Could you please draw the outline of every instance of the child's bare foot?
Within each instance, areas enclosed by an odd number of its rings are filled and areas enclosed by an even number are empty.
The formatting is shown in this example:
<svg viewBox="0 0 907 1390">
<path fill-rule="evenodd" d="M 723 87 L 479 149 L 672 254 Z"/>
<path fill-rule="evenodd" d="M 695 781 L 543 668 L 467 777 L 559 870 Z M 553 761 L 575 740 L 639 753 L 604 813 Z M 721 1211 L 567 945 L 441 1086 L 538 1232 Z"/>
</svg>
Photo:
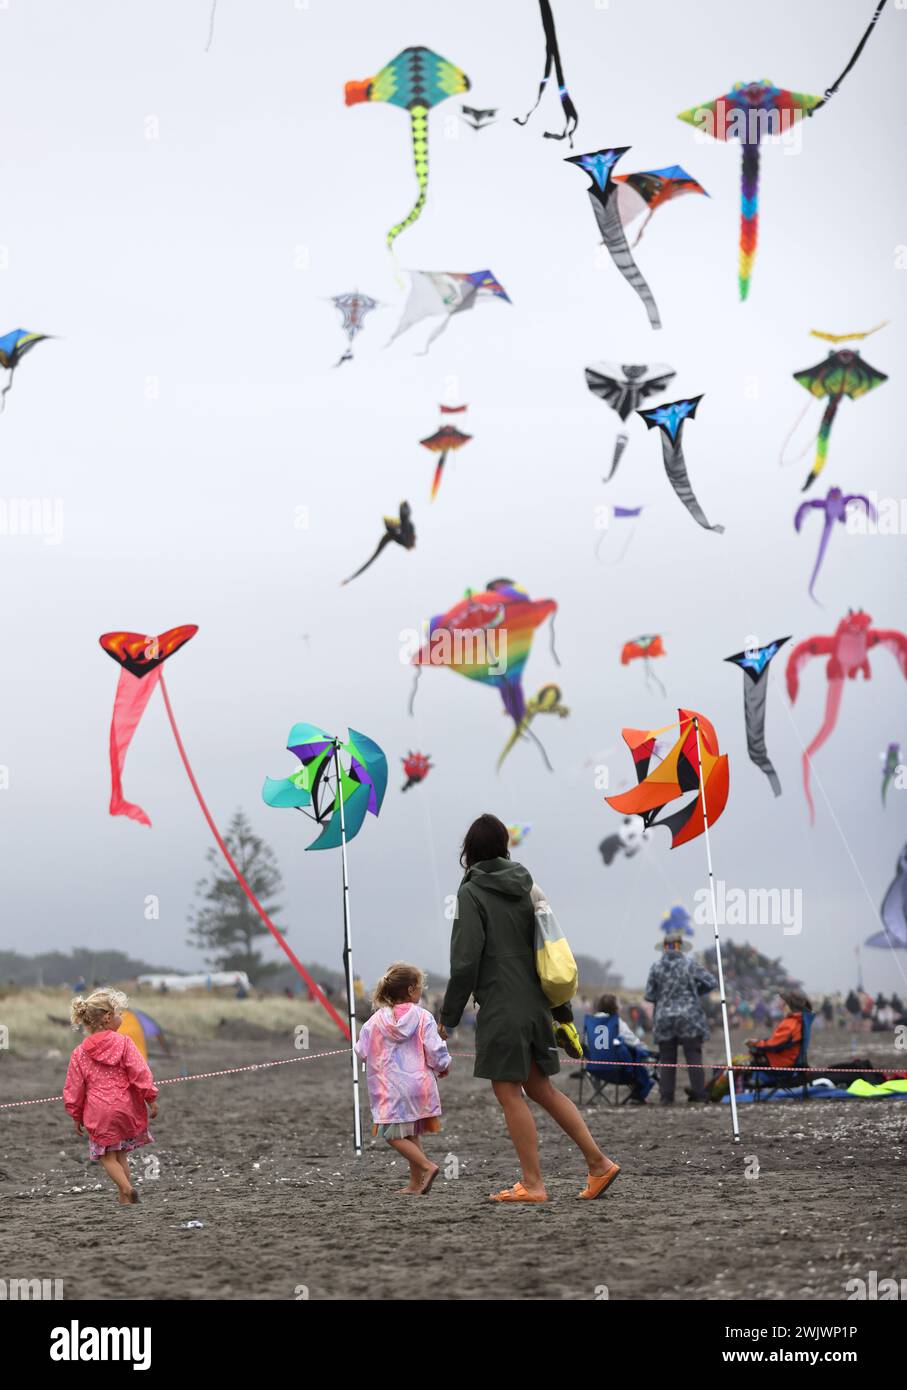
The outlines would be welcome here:
<svg viewBox="0 0 907 1390">
<path fill-rule="evenodd" d="M 440 1170 L 438 1165 L 431 1165 L 430 1168 L 425 1170 L 420 1181 L 420 1186 L 416 1189 L 420 1195 L 428 1195 L 432 1185 L 437 1175 Z"/>
</svg>

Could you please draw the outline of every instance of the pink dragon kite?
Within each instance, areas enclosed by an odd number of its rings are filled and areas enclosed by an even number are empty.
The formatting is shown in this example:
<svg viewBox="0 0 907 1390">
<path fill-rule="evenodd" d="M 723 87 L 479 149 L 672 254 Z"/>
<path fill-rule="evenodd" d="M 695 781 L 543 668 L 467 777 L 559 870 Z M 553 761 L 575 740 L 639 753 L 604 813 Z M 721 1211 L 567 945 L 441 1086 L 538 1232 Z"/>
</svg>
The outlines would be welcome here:
<svg viewBox="0 0 907 1390">
<path fill-rule="evenodd" d="M 869 654 L 878 645 L 886 647 L 896 658 L 902 674 L 907 680 L 907 636 L 895 630 L 879 630 L 872 628 L 872 618 L 862 611 L 850 611 L 839 623 L 834 635 L 812 637 L 800 643 L 791 651 L 786 670 L 787 690 L 792 703 L 797 699 L 800 674 L 807 660 L 816 656 L 828 656 L 826 671 L 828 686 L 824 720 L 816 736 L 803 753 L 803 782 L 811 825 L 816 819 L 810 784 L 811 757 L 828 739 L 836 726 L 842 698 L 845 678 L 853 680 L 859 673 L 867 680 L 871 678 Z"/>
</svg>

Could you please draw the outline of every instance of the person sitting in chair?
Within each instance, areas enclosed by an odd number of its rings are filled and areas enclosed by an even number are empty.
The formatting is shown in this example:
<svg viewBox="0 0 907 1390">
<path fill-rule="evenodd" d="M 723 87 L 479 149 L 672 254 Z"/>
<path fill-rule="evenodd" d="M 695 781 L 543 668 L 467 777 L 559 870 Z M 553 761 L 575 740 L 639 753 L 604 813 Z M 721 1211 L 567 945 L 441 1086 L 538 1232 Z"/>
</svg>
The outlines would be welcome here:
<svg viewBox="0 0 907 1390">
<path fill-rule="evenodd" d="M 790 1069 L 797 1061 L 804 1036 L 803 1013 L 813 1013 L 812 1004 L 806 995 L 797 990 L 783 991 L 780 996 L 785 1011 L 770 1037 L 764 1040 L 749 1038 L 745 1041 L 759 1067 L 771 1069 Z"/>
<path fill-rule="evenodd" d="M 616 1016 L 618 1020 L 618 1043 L 624 1045 L 632 1062 L 645 1061 L 650 1055 L 645 1045 L 621 1016 L 619 1002 L 614 994 L 603 994 L 595 1004 L 595 1016 L 600 1017 Z M 645 1067 L 635 1067 L 628 1070 L 631 1075 L 629 1104 L 645 1104 L 646 1098 L 654 1083 Z"/>
</svg>

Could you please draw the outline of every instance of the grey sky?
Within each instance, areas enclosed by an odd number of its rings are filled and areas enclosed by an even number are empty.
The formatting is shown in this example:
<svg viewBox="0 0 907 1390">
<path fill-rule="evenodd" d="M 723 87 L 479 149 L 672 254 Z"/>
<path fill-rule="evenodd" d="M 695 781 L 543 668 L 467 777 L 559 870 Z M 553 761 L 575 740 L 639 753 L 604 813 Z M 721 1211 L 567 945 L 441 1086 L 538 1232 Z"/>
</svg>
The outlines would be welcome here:
<svg viewBox="0 0 907 1390">
<path fill-rule="evenodd" d="M 662 913 L 706 884 L 703 841 L 670 852 L 665 831 L 645 853 L 605 870 L 595 847 L 618 824 L 583 763 L 607 761 L 614 783 L 633 777 L 620 726 L 669 723 L 679 703 L 708 713 L 731 760 L 731 801 L 712 838 L 716 875 L 734 887 L 803 889 L 803 933 L 735 928 L 818 990 L 848 984 L 905 837 L 905 792 L 880 805 L 880 750 L 907 735 L 904 682 L 888 652 L 872 656 L 872 682 L 847 683 L 838 731 L 817 756 L 817 827 L 808 828 L 798 753 L 822 723 L 824 662 L 809 669 L 791 719 L 778 658 L 768 711 L 768 747 L 785 788 L 779 801 L 745 754 L 741 674 L 721 661 L 747 639 L 832 632 L 848 606 L 863 606 L 881 627 L 905 627 L 903 537 L 833 537 L 815 606 L 805 592 L 821 529 L 815 518 L 798 538 L 791 523 L 809 461 L 779 469 L 779 446 L 807 397 L 790 376 L 825 355 L 809 328 L 845 332 L 893 319 L 864 352 L 892 381 L 839 413 L 817 495 L 833 484 L 899 498 L 903 490 L 904 272 L 895 268 L 904 226 L 901 93 L 907 14 L 891 5 L 842 92 L 804 128 L 800 153 L 763 149 L 759 248 L 749 303 L 736 301 L 740 150 L 700 141 L 675 113 L 754 77 L 820 93 L 847 60 L 873 5 L 817 0 L 762 4 L 755 16 L 719 2 L 554 0 L 567 80 L 581 117 L 574 153 L 630 143 L 622 172 L 680 163 L 710 191 L 661 208 L 637 251 L 666 327 L 653 334 L 637 297 L 597 246 L 584 175 L 562 162 L 570 148 L 542 136 L 562 124 L 553 90 L 523 130 L 510 121 L 533 101 L 545 58 L 537 7 L 529 0 L 404 3 L 400 0 L 219 1 L 214 44 L 206 55 L 208 0 L 122 5 L 11 2 L 0 14 L 5 119 L 0 147 L 3 333 L 16 326 L 57 334 L 24 361 L 0 423 L 4 496 L 63 500 L 62 543 L 2 535 L 0 754 L 11 783 L 1 795 L 5 943 L 24 952 L 94 943 L 193 968 L 184 918 L 209 840 L 155 694 L 126 764 L 125 793 L 151 814 L 152 830 L 108 817 L 107 735 L 117 673 L 96 637 L 118 626 L 150 633 L 196 621 L 201 633 L 166 669 L 171 696 L 197 775 L 222 828 L 239 804 L 277 851 L 286 881 L 284 921 L 298 954 L 336 965 L 342 945 L 337 856 L 304 853 L 308 827 L 260 802 L 262 780 L 294 770 L 284 740 L 294 721 L 363 729 L 386 748 L 392 770 L 385 809 L 350 848 L 357 964 L 368 978 L 396 956 L 443 968 L 459 840 L 471 816 L 485 809 L 534 825 L 521 856 L 545 888 L 575 949 L 613 960 L 630 982 L 644 979 Z M 527 694 L 556 678 L 572 716 L 536 724 L 557 772 L 527 744 L 493 771 L 509 729 L 496 692 L 446 671 L 426 671 L 409 719 L 411 672 L 397 661 L 399 634 L 499 574 L 557 602 L 558 670 L 541 631 L 524 674 Z M 344 81 L 367 77 L 410 44 L 431 46 L 471 75 L 471 104 L 501 107 L 501 121 L 478 134 L 459 123 L 456 98 L 431 112 L 429 204 L 396 245 L 401 267 L 495 271 L 512 298 L 458 319 L 424 357 L 419 327 L 384 350 L 405 300 L 383 239 L 415 199 L 407 113 L 383 104 L 343 107 Z M 664 478 L 659 441 L 637 422 L 615 481 L 600 484 L 619 422 L 584 386 L 583 367 L 599 359 L 671 362 L 678 396 L 707 393 L 684 438 L 691 482 L 721 537 L 697 528 Z M 449 463 L 437 502 L 427 501 L 433 461 L 419 446 L 445 397 L 466 401 L 472 443 Z M 595 508 L 608 502 L 647 508 L 625 561 L 612 569 L 595 563 Z M 348 589 L 338 581 L 364 560 L 403 496 L 412 502 L 419 546 L 390 552 Z M 356 362 L 333 369 L 345 343 L 329 296 L 356 287 L 383 301 L 356 342 Z M 665 633 L 664 701 L 618 660 L 622 641 L 646 630 Z M 423 786 L 401 797 L 400 757 L 411 747 L 431 753 L 435 767 Z M 904 987 L 890 958 L 865 952 L 867 984 Z M 146 923 L 142 902 L 158 893 L 162 919 Z"/>
</svg>

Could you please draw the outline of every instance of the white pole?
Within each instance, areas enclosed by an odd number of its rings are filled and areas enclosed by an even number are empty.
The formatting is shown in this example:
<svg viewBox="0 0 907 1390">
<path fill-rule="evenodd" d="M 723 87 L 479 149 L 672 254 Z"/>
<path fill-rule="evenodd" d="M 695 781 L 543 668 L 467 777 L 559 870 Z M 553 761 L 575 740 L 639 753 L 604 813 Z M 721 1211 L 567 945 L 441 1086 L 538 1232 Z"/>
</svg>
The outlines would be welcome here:
<svg viewBox="0 0 907 1390">
<path fill-rule="evenodd" d="M 718 977 L 728 1072 L 729 1092 L 734 1138 L 735 1143 L 740 1141 L 728 1016 L 722 963 L 721 946 L 718 928 L 718 914 L 711 854 L 705 787 L 702 765 L 700 730 L 698 717 L 694 715 L 694 726 L 696 732 L 700 787 L 704 824 L 704 832 L 707 855 L 708 873 L 711 896 Z"/>
<path fill-rule="evenodd" d="M 339 741 L 334 739 L 334 756 L 338 806 L 340 815 L 341 851 L 343 895 L 344 941 L 344 961 L 346 973 L 349 1019 L 354 1111 L 354 1143 L 356 1157 L 362 1157 L 362 1139 L 359 1097 L 359 1064 L 355 1049 L 357 1037 L 349 903 L 349 890 L 346 849 L 345 820 L 339 753 Z"/>
</svg>

